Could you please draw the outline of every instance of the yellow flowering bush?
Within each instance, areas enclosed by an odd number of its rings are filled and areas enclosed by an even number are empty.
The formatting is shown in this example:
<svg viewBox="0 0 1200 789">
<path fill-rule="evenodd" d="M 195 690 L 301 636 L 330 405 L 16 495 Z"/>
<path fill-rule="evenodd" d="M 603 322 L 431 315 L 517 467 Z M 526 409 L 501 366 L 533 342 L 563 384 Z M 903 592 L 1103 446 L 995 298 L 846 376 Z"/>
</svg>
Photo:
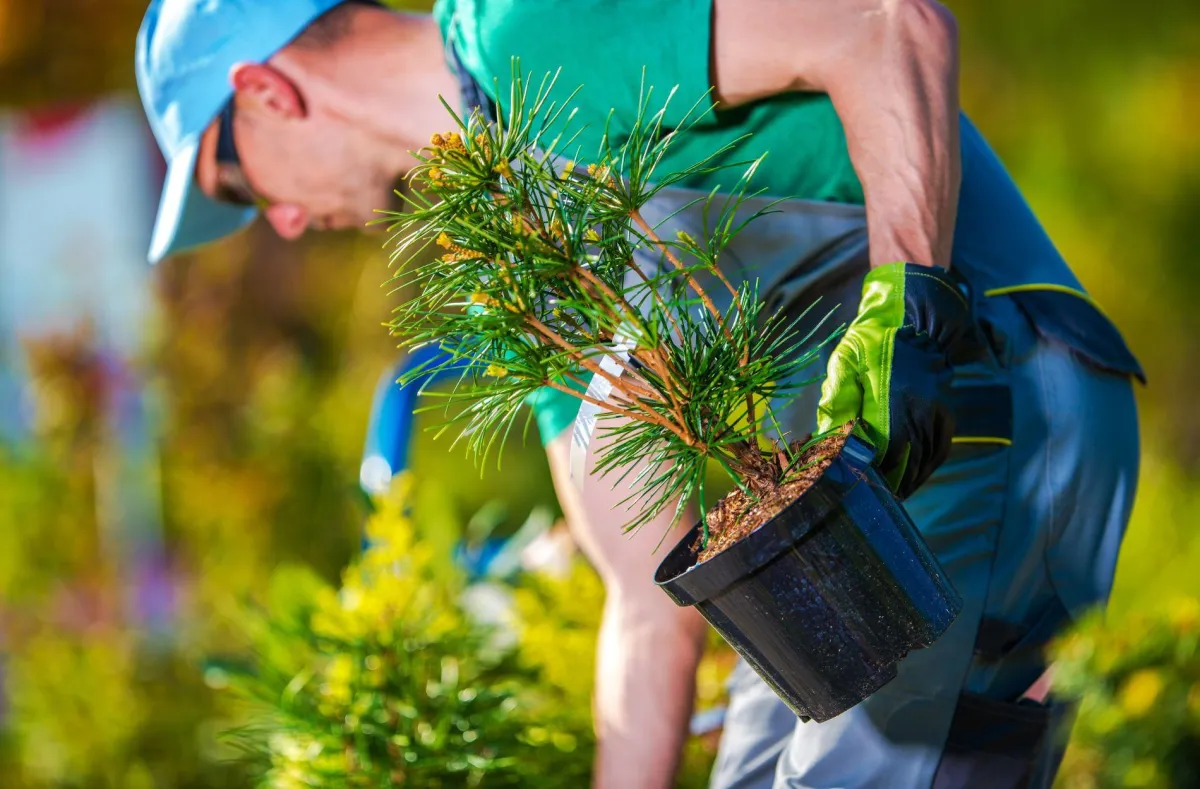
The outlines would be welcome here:
<svg viewBox="0 0 1200 789">
<path fill-rule="evenodd" d="M 264 785 L 273 789 L 300 787 L 560 787 L 588 785 L 592 758 L 591 724 L 585 712 L 560 703 L 564 696 L 534 663 L 522 660 L 515 650 L 497 645 L 490 628 L 472 619 L 461 605 L 465 582 L 435 551 L 422 543 L 406 509 L 412 482 L 401 479 L 394 494 L 382 499 L 367 528 L 369 548 L 345 571 L 340 589 L 333 589 L 313 575 L 286 569 L 267 607 L 246 619 L 259 657 L 254 670 L 233 675 L 233 686 L 259 706 L 258 722 L 235 733 L 237 741 L 266 764 Z"/>
<path fill-rule="evenodd" d="M 1055 692 L 1078 703 L 1072 743 L 1060 772 L 1060 784 L 1068 789 L 1104 789 L 1120 787 L 1144 787 L 1148 789 L 1180 789 L 1200 785 L 1200 598 L 1183 597 L 1152 613 L 1140 613 L 1105 622 L 1097 613 L 1059 640 L 1053 648 Z"/>
</svg>

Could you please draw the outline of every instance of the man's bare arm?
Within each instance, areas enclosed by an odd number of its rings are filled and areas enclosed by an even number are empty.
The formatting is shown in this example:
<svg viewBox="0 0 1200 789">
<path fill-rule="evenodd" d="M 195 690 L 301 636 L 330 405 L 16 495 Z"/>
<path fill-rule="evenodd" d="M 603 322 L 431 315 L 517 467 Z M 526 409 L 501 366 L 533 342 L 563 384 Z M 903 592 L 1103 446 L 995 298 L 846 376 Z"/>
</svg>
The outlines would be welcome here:
<svg viewBox="0 0 1200 789">
<path fill-rule="evenodd" d="M 789 91 L 816 91 L 828 94 L 845 129 L 851 160 L 864 187 L 872 266 L 900 260 L 949 268 L 960 176 L 957 25 L 948 9 L 929 0 L 714 0 L 712 78 L 721 104 L 731 106 Z"/>
<path fill-rule="evenodd" d="M 680 537 L 676 534 L 664 541 L 664 550 L 654 551 L 670 520 L 662 517 L 631 536 L 620 528 L 630 514 L 617 506 L 625 494 L 613 490 L 611 481 L 588 475 L 581 494 L 569 477 L 569 430 L 547 447 L 555 484 L 572 533 L 604 579 L 606 598 L 598 648 L 594 711 L 598 745 L 593 786 L 597 789 L 668 789 L 673 785 L 694 702 L 696 668 L 701 656 L 707 625 L 694 609 L 678 607 L 652 580 L 667 547 Z M 588 470 L 603 439 L 597 436 L 589 453 Z"/>
</svg>

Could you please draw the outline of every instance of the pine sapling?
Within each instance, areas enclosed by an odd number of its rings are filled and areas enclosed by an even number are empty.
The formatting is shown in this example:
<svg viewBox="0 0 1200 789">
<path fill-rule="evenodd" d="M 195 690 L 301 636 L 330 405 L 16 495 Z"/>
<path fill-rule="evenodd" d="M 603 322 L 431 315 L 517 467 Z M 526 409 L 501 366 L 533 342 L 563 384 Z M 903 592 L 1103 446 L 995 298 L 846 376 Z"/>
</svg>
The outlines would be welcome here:
<svg viewBox="0 0 1200 789">
<path fill-rule="evenodd" d="M 399 287 L 417 294 L 397 309 L 390 326 L 406 348 L 437 344 L 446 357 L 407 376 L 411 380 L 450 365 L 459 369 L 458 383 L 448 394 L 452 424 L 463 424 L 462 436 L 479 458 L 485 458 L 523 416 L 525 399 L 547 387 L 598 407 L 611 440 L 595 468 L 600 475 L 614 474 L 634 491 L 622 503 L 636 513 L 624 527 L 637 528 L 671 507 L 676 521 L 687 501 L 697 496 L 703 509 L 706 467 L 714 462 L 733 479 L 738 505 L 718 521 L 735 522 L 822 459 L 809 450 L 827 436 L 788 441 L 773 410 L 813 381 L 796 380 L 829 340 L 800 332 L 797 323 L 764 313 L 755 282 L 731 283 L 718 266 L 724 249 L 765 209 L 740 217 L 758 161 L 721 165 L 737 141 L 683 170 L 659 171 L 666 153 L 692 122 L 670 131 L 664 124 L 665 108 L 651 113 L 646 89 L 631 132 L 618 145 L 606 133 L 593 161 L 585 166 L 564 158 L 576 138 L 563 131 L 571 121 L 565 105 L 549 100 L 555 79 L 549 76 L 534 93 L 516 72 L 508 100 L 494 123 L 475 111 L 463 120 L 447 106 L 458 131 L 434 135 L 413 172 L 407 211 L 389 214 Z M 726 195 L 710 194 L 703 205 L 706 231 L 701 239 L 682 233 L 663 239 L 641 211 L 660 190 L 731 165 L 745 168 Z M 701 544 L 709 542 L 708 519 Z"/>
</svg>

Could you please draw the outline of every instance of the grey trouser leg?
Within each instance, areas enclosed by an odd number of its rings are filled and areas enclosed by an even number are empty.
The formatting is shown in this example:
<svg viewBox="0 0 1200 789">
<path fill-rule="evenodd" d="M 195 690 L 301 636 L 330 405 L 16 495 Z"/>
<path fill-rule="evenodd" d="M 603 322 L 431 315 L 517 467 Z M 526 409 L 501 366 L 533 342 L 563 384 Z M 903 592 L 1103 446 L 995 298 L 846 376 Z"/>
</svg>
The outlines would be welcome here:
<svg viewBox="0 0 1200 789">
<path fill-rule="evenodd" d="M 744 661 L 739 660 L 731 674 L 729 682 L 729 702 L 725 715 L 724 729 L 710 784 L 711 789 L 772 789 L 779 758 L 789 741 L 798 722 L 796 716 Z"/>
</svg>

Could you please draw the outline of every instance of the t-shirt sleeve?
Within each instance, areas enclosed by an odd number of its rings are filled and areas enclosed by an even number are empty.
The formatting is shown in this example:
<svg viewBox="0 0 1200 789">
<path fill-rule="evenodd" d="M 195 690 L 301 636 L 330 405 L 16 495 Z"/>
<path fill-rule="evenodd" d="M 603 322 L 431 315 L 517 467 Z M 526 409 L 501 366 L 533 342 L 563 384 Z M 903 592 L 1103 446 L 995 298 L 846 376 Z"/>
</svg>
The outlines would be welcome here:
<svg viewBox="0 0 1200 789">
<path fill-rule="evenodd" d="M 618 134 L 632 126 L 643 96 L 652 114 L 665 106 L 664 123 L 672 129 L 687 122 L 707 123 L 713 121 L 710 67 L 712 0 L 458 0 L 454 25 L 464 64 L 493 98 L 506 105 L 513 74 L 513 58 L 519 58 L 519 70 L 533 90 L 545 76 L 559 73 L 552 97 L 562 102 L 578 89 L 570 105 L 578 108 L 587 127 L 602 126 L 612 112 L 612 131 Z"/>
</svg>

